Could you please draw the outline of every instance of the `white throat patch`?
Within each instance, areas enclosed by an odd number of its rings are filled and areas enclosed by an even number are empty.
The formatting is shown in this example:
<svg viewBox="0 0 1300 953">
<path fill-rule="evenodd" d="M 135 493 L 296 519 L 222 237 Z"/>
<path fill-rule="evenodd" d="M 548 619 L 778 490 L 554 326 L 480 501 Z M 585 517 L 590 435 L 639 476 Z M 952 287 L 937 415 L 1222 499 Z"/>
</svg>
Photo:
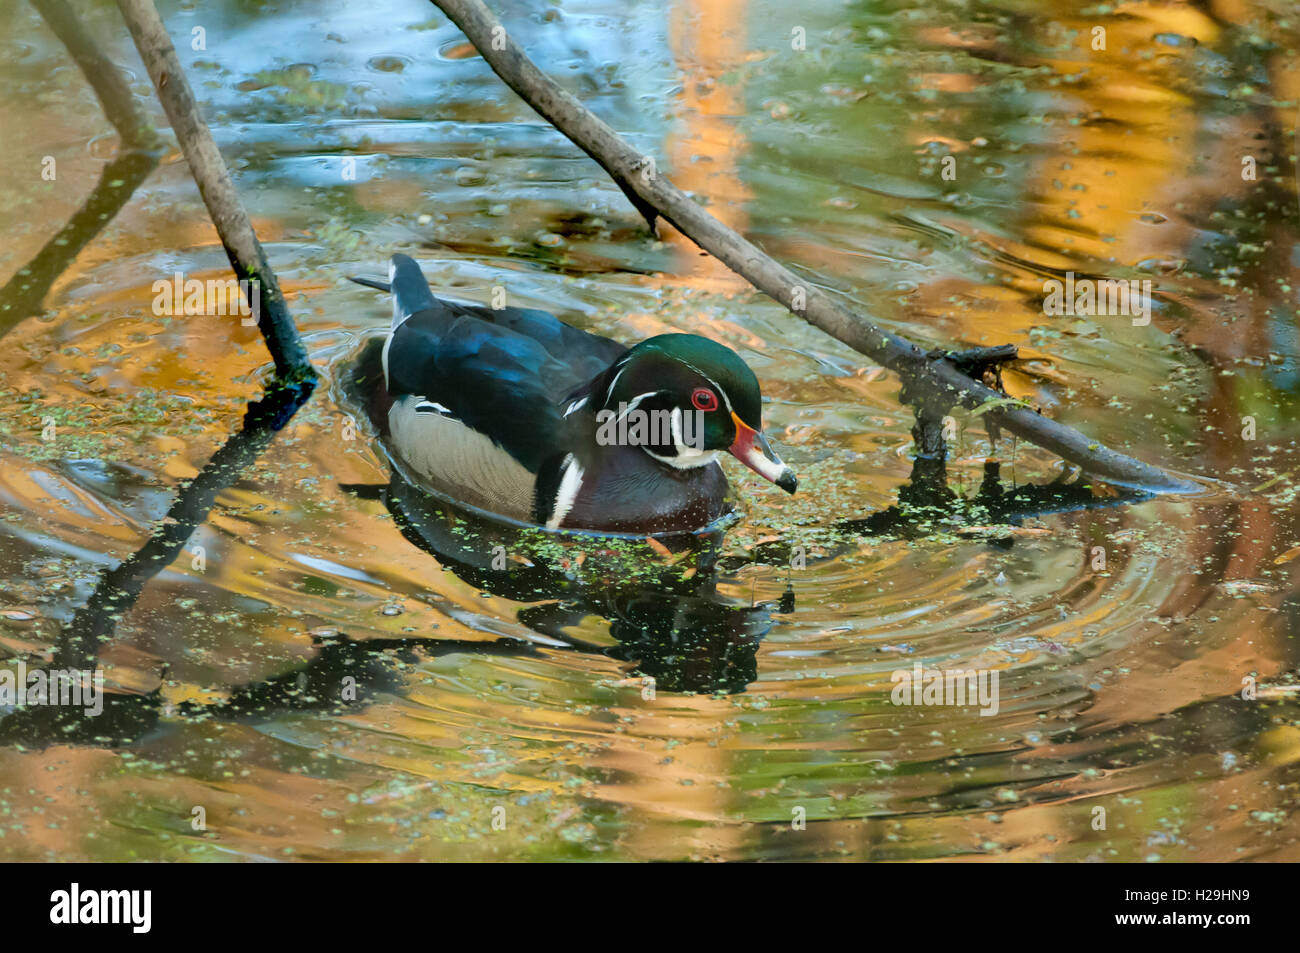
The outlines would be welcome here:
<svg viewBox="0 0 1300 953">
<path fill-rule="evenodd" d="M 679 408 L 673 408 L 670 417 L 670 426 L 676 452 L 676 456 L 665 456 L 656 453 L 644 446 L 646 453 L 658 461 L 679 469 L 691 469 L 701 467 L 716 462 L 718 450 L 705 450 L 686 444 L 683 435 L 683 411 Z"/>
</svg>

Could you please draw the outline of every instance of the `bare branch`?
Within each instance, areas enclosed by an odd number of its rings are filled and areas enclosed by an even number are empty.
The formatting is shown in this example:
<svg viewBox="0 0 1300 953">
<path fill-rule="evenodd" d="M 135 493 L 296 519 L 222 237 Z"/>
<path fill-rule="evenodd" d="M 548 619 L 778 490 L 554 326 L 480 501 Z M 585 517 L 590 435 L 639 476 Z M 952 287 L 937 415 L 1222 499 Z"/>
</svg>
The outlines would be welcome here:
<svg viewBox="0 0 1300 953">
<path fill-rule="evenodd" d="M 113 62 L 103 53 L 65 0 L 30 0 L 33 6 L 64 45 L 85 76 L 95 93 L 106 116 L 118 131 L 122 141 L 122 152 L 138 149 L 154 150 L 161 144 L 155 131 L 136 105 L 135 100 L 122 75 Z"/>
<path fill-rule="evenodd" d="M 238 279 L 249 282 L 251 294 L 260 294 L 260 302 L 249 302 L 257 308 L 259 329 L 275 362 L 277 376 L 284 380 L 314 379 L 315 375 L 273 272 L 236 191 L 229 172 L 202 117 L 169 36 L 151 0 L 118 0 L 118 5 L 171 124 Z"/>
<path fill-rule="evenodd" d="M 55 281 L 125 205 L 158 164 L 163 142 L 137 107 L 135 100 L 116 66 L 98 47 L 65 0 L 31 0 L 32 4 L 65 47 L 89 83 L 120 138 L 119 155 L 103 169 L 98 183 L 79 211 L 41 249 L 33 259 L 17 270 L 0 291 L 0 337 L 40 310 L 44 298 Z"/>
<path fill-rule="evenodd" d="M 804 320 L 900 375 L 912 395 L 927 391 L 933 399 L 972 408 L 1005 396 L 965 375 L 950 359 L 929 355 L 914 344 L 868 321 L 773 259 L 708 212 L 656 171 L 653 159 L 637 151 L 580 102 L 538 69 L 480 0 L 431 0 L 458 26 L 498 76 L 542 116 L 604 168 L 650 222 L 656 212 L 694 242 Z M 1111 483 L 1162 492 L 1193 492 L 1199 487 L 1180 477 L 1105 447 L 1079 432 L 1027 408 L 1003 405 L 988 412 L 988 417 L 1007 430 L 1053 452 Z"/>
</svg>

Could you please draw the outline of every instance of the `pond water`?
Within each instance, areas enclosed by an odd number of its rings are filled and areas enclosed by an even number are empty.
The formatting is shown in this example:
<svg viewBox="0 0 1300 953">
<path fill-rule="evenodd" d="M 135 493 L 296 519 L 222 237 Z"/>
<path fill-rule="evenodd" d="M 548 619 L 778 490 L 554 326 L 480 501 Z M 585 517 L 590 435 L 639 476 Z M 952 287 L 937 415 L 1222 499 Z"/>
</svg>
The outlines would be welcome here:
<svg viewBox="0 0 1300 953">
<path fill-rule="evenodd" d="M 601 171 L 506 89 L 434 6 L 421 0 L 158 3 L 323 379 L 284 427 L 256 425 L 210 467 L 270 375 L 265 346 L 236 316 L 155 314 L 155 280 L 227 277 L 225 258 L 175 144 L 33 308 L 0 319 L 0 647 L 9 670 L 93 659 L 111 699 L 99 720 L 8 710 L 0 721 L 0 856 L 7 860 L 715 859 L 1296 860 L 1300 760 L 1300 363 L 1294 129 L 1300 90 L 1296 11 L 1283 0 L 1237 4 L 911 3 L 579 2 L 491 4 L 530 55 L 729 225 L 884 325 L 928 346 L 1019 345 L 1007 390 L 1111 446 L 1204 481 L 1200 495 L 1134 499 L 1083 481 L 1002 506 L 912 506 L 912 418 L 893 375 L 789 315 L 669 229 L 654 237 Z M 415 255 L 439 294 L 487 302 L 492 289 L 628 343 L 670 329 L 706 334 L 738 350 L 763 382 L 767 429 L 801 479 L 794 499 L 728 462 L 742 517 L 701 552 L 677 554 L 465 532 L 461 516 L 409 498 L 347 388 L 359 357 L 387 322 L 387 300 L 345 278 L 382 272 L 393 251 Z M 0 179 L 0 277 L 7 282 L 85 203 L 119 146 L 84 77 L 33 9 L 20 2 L 1 7 L 0 126 L 8 173 Z M 994 455 L 1003 491 L 1062 477 L 1061 461 L 960 413 L 946 480 L 953 493 L 975 498 Z M 1152 281 L 1152 320 L 1044 313 L 1044 280 L 1076 275 Z M 997 705 L 895 705 L 896 671 L 997 672 Z M 112 3 L 94 2 L 86 22 L 160 128 L 166 123 Z"/>
</svg>

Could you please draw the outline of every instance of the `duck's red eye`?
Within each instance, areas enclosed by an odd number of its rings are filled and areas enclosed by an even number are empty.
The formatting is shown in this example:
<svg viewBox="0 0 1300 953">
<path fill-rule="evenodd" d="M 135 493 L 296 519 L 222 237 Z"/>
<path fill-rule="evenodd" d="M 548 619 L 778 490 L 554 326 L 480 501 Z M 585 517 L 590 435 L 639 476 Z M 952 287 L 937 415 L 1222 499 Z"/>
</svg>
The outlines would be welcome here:
<svg viewBox="0 0 1300 953">
<path fill-rule="evenodd" d="M 717 395 L 711 390 L 707 388 L 701 387 L 694 390 L 691 397 L 693 406 L 700 411 L 712 411 L 717 409 L 718 403 Z"/>
</svg>

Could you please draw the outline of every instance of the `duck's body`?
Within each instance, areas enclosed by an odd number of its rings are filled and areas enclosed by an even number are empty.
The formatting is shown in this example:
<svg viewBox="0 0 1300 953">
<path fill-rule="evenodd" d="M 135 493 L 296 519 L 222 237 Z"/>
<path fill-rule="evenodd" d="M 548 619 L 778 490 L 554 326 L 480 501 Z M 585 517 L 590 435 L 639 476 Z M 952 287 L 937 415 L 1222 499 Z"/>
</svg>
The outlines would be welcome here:
<svg viewBox="0 0 1300 953">
<path fill-rule="evenodd" d="M 699 529 L 728 510 L 728 483 L 716 461 L 718 449 L 729 449 L 766 476 L 793 492 L 793 476 L 778 460 L 759 451 L 757 382 L 737 356 L 722 345 L 691 335 L 663 335 L 630 348 L 609 339 L 581 331 L 538 309 L 494 308 L 435 299 L 417 264 L 407 256 L 395 255 L 387 283 L 360 279 L 361 283 L 393 291 L 394 319 L 383 350 L 384 390 L 377 401 L 390 449 L 415 476 L 444 492 L 489 511 L 551 527 L 646 533 Z M 623 442 L 608 425 L 615 413 L 657 406 L 670 425 L 653 441 Z M 683 385 L 699 404 L 711 404 L 703 390 L 714 390 L 711 429 L 683 440 L 680 430 Z M 739 377 L 734 398 L 714 377 Z"/>
</svg>

